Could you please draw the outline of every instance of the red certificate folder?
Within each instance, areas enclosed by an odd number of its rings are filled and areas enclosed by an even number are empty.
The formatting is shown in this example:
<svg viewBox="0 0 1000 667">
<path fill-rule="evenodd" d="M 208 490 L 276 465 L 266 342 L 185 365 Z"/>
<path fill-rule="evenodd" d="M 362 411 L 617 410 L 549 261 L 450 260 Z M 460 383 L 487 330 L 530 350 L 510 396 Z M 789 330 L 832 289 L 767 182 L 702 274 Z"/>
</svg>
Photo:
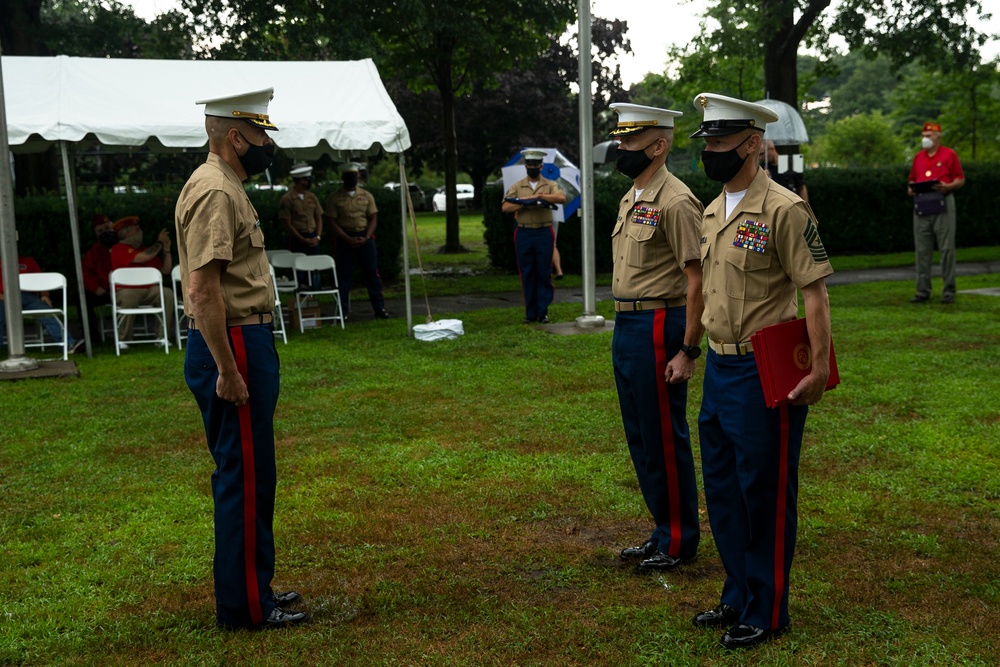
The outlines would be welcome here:
<svg viewBox="0 0 1000 667">
<path fill-rule="evenodd" d="M 752 335 L 750 339 L 763 388 L 766 405 L 772 408 L 788 403 L 787 394 L 810 372 L 812 360 L 805 319 L 796 319 L 763 328 Z M 831 338 L 829 360 L 830 372 L 826 390 L 831 390 L 839 384 L 840 380 L 835 357 L 833 343 Z"/>
</svg>

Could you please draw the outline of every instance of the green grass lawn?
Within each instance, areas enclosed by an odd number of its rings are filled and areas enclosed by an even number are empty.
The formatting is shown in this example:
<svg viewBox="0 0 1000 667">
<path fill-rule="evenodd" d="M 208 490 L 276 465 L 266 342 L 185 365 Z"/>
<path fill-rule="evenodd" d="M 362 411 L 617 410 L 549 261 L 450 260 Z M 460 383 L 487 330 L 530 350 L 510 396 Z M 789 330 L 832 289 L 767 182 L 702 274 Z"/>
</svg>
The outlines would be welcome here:
<svg viewBox="0 0 1000 667">
<path fill-rule="evenodd" d="M 408 339 L 402 320 L 367 321 L 291 334 L 288 346 L 280 345 L 283 386 L 276 419 L 278 469 L 276 589 L 299 589 L 315 621 L 300 628 L 264 633 L 223 633 L 213 629 L 211 470 L 199 413 L 183 381 L 183 355 L 138 347 L 118 359 L 107 345 L 93 359 L 79 358 L 80 378 L 0 382 L 4 418 L 0 424 L 0 599 L 0 665 L 602 665 L 768 665 L 995 665 L 1000 631 L 1000 414 L 997 407 L 997 376 L 1000 371 L 1000 298 L 960 294 L 956 306 L 908 305 L 912 283 L 833 286 L 829 292 L 842 385 L 811 410 L 802 455 L 799 541 L 791 583 L 792 632 L 767 646 L 731 655 L 717 645 L 719 632 L 693 628 L 691 615 L 716 603 L 724 576 L 704 514 L 699 559 L 671 574 L 640 577 L 618 562 L 617 550 L 647 536 L 650 526 L 623 439 L 610 360 L 610 333 L 558 337 L 519 324 L 508 309 L 463 313 L 465 337 L 431 344 Z M 701 362 L 690 387 L 689 417 L 694 425 L 701 396 Z M 960 289 L 1000 285 L 1000 274 L 958 279 Z M 576 317 L 579 305 L 556 304 L 556 319 Z"/>
</svg>

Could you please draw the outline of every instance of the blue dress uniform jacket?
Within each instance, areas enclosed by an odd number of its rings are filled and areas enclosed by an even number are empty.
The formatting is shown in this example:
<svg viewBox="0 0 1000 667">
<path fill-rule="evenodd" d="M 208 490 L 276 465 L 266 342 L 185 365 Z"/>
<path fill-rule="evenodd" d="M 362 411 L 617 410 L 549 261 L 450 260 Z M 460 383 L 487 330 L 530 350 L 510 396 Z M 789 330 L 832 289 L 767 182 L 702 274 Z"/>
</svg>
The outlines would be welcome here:
<svg viewBox="0 0 1000 667">
<path fill-rule="evenodd" d="M 790 405 L 767 409 L 753 353 L 740 346 L 758 329 L 797 317 L 797 289 L 833 273 L 810 207 L 795 194 L 770 180 L 761 169 L 730 216 L 726 218 L 724 192 L 705 210 L 702 245 L 704 310 L 703 319 L 709 339 L 699 430 L 706 501 L 713 535 L 727 575 L 720 601 L 742 611 L 740 622 L 775 631 L 788 626 L 788 585 L 797 529 L 798 466 L 807 407 Z"/>
<path fill-rule="evenodd" d="M 209 449 L 216 465 L 211 480 L 214 508 L 215 543 L 214 574 L 217 625 L 227 628 L 248 628 L 262 625 L 276 605 L 271 587 L 275 563 L 273 524 L 276 478 L 273 420 L 279 389 L 279 363 L 270 323 L 228 327 L 230 347 L 249 393 L 249 401 L 241 407 L 217 397 L 218 368 L 202 334 L 196 329 L 189 330 L 185 362 L 185 379 L 201 411 Z M 190 272 L 216 260 L 226 261 L 220 284 L 229 321 L 273 311 L 274 294 L 259 221 L 237 175 L 221 158 L 211 153 L 206 163 L 197 169 L 183 188 L 174 211 L 186 311 L 190 318 L 196 316 L 187 297 Z"/>
<path fill-rule="evenodd" d="M 643 498 L 655 524 L 650 540 L 662 552 L 685 561 L 696 555 L 700 535 L 695 471 L 686 412 L 687 383 L 667 384 L 664 374 L 668 361 L 679 352 L 685 334 L 687 278 L 683 271 L 686 262 L 699 259 L 698 243 L 702 209 L 700 203 L 681 181 L 661 166 L 637 198 L 633 187 L 622 200 L 612 238 L 614 255 L 613 296 L 631 309 L 617 312 L 612 344 L 612 360 L 626 439 Z M 640 308 L 643 302 L 650 303 L 650 308 Z"/>
</svg>

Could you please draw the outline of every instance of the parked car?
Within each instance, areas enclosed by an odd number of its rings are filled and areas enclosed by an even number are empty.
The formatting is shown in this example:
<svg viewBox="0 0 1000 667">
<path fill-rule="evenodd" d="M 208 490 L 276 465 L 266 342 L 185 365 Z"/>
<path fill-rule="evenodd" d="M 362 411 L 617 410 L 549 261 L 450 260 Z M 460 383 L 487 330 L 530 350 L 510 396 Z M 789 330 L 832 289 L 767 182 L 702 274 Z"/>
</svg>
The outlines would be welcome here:
<svg viewBox="0 0 1000 667">
<path fill-rule="evenodd" d="M 426 196 L 423 190 L 416 183 L 410 183 L 408 187 L 413 205 L 414 211 L 424 211 L 428 210 L 428 205 Z M 397 193 L 399 192 L 400 183 L 390 182 L 384 185 L 384 188 Z"/>
<path fill-rule="evenodd" d="M 470 208 L 474 193 L 474 187 L 469 184 L 456 184 L 457 205 L 459 209 Z M 446 189 L 442 186 L 432 198 L 432 210 L 436 212 L 446 211 Z"/>
</svg>

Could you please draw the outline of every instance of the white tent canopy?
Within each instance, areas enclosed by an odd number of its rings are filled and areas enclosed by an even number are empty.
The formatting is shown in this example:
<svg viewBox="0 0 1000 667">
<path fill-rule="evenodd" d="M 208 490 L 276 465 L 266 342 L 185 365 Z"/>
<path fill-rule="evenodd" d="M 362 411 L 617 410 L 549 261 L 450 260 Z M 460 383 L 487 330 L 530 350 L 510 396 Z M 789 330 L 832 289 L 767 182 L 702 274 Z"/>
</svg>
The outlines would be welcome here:
<svg viewBox="0 0 1000 667">
<path fill-rule="evenodd" d="M 275 91 L 268 113 L 279 130 L 271 135 L 276 144 L 297 159 L 314 159 L 325 153 L 341 159 L 384 151 L 399 154 L 400 170 L 404 172 L 402 152 L 411 146 L 408 130 L 386 90 L 372 60 L 333 62 L 192 61 L 4 56 L 0 60 L 8 145 L 12 152 L 36 152 L 58 142 L 62 152 L 74 250 L 80 256 L 73 170 L 68 148 L 69 143 L 92 142 L 123 149 L 145 147 L 158 151 L 207 149 L 203 107 L 194 101 L 273 87 Z M 81 304 L 83 300 L 82 273 L 78 261 L 77 270 Z M 405 271 L 408 305 L 409 301 L 409 271 Z M 84 332 L 91 353 L 84 309 Z M 405 210 L 405 190 L 401 190 L 401 210 Z M 0 220 L 0 227 L 13 226 L 13 221 Z M 409 261 L 404 243 L 404 265 Z"/>
<path fill-rule="evenodd" d="M 194 101 L 270 87 L 276 89 L 268 114 L 280 130 L 273 135 L 276 144 L 301 159 L 315 158 L 324 153 L 340 156 L 377 153 L 380 149 L 396 154 L 410 147 L 409 135 L 371 60 L 336 62 L 175 61 L 163 60 L 4 56 L 2 61 L 9 144 L 14 152 L 40 150 L 57 141 L 79 142 L 90 139 L 112 147 L 149 147 L 154 150 L 195 149 L 208 146 L 204 130 L 204 108 Z"/>
</svg>

